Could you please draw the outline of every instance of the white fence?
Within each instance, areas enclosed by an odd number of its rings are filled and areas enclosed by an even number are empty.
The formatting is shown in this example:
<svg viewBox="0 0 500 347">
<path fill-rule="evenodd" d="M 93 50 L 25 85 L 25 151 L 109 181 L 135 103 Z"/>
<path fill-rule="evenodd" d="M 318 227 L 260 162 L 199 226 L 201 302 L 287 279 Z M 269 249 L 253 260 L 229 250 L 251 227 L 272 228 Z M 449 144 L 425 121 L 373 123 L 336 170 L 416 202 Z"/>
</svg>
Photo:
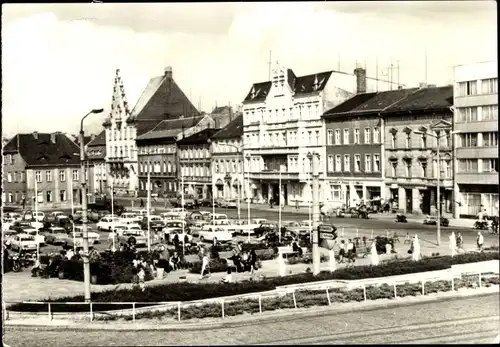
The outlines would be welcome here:
<svg viewBox="0 0 500 347">
<path fill-rule="evenodd" d="M 297 308 L 296 293 L 302 291 L 325 291 L 329 306 L 333 304 L 329 290 L 342 288 L 350 290 L 362 287 L 364 301 L 368 300 L 366 292 L 368 286 L 377 286 L 385 284 L 392 285 L 394 289 L 394 298 L 398 298 L 397 285 L 405 283 L 422 283 L 422 295 L 425 295 L 425 282 L 443 280 L 451 282 L 451 290 L 455 292 L 455 280 L 463 275 L 472 276 L 478 276 L 478 286 L 482 287 L 482 276 L 486 274 L 499 274 L 499 260 L 493 261 L 460 265 L 454 268 L 430 272 L 362 280 L 348 281 L 329 280 L 278 287 L 274 290 L 262 292 L 185 302 L 92 302 L 88 303 L 80 302 L 23 302 L 31 304 L 47 305 L 47 313 L 28 313 L 12 312 L 4 308 L 4 319 L 8 320 L 10 315 L 33 316 L 45 315 L 50 321 L 55 316 L 65 316 L 65 318 L 73 318 L 77 316 L 88 317 L 91 322 L 97 314 L 105 316 L 131 316 L 134 322 L 138 313 L 152 311 L 166 311 L 172 309 L 177 309 L 177 320 L 181 321 L 181 314 L 182 308 L 211 304 L 221 304 L 221 317 L 225 319 L 225 304 L 245 299 L 258 299 L 259 313 L 263 314 L 262 299 L 270 297 L 276 297 L 291 294 L 294 302 L 294 308 Z M 89 312 L 62 313 L 51 311 L 55 305 L 88 305 Z M 95 305 L 117 305 L 128 306 L 131 308 L 113 311 L 94 311 Z M 5 302 L 5 304 L 12 304 L 16 302 Z M 137 305 L 146 305 L 141 308 Z"/>
</svg>

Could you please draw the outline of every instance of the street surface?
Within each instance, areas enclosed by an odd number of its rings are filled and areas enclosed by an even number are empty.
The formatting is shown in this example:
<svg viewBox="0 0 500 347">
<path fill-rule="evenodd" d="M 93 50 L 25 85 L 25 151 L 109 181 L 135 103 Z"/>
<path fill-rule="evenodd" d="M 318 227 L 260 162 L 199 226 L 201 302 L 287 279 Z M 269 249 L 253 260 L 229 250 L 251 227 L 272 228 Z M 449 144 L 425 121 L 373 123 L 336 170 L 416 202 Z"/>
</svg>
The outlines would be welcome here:
<svg viewBox="0 0 500 347">
<path fill-rule="evenodd" d="M 378 344 L 401 343 L 428 344 L 449 343 L 491 343 L 499 333 L 499 299 L 497 294 L 447 300 L 441 302 L 423 303 L 414 305 L 344 313 L 328 312 L 312 317 L 303 317 L 299 312 L 291 317 L 249 325 L 196 331 L 192 330 L 178 331 L 106 331 L 76 330 L 69 328 L 59 331 L 55 328 L 34 327 L 5 327 L 5 343 L 11 346 L 21 347 L 26 346 L 106 346 L 131 345 L 142 346 L 167 345 L 292 344 Z"/>
</svg>

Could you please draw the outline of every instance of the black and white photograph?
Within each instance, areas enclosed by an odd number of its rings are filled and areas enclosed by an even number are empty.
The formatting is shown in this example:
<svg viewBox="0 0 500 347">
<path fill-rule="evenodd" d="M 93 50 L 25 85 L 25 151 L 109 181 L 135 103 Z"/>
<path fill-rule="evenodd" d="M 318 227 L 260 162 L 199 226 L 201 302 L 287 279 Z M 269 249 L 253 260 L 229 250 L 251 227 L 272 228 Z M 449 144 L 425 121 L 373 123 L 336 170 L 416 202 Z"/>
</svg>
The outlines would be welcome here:
<svg viewBox="0 0 500 347">
<path fill-rule="evenodd" d="M 202 2 L 163 2 L 125 3 L 101 1 L 58 3 L 2 3 L 2 197 L 1 210 L 3 346 L 13 347 L 217 345 L 404 344 L 500 344 L 499 158 L 498 125 L 498 36 L 496 0 L 447 1 Z"/>
</svg>

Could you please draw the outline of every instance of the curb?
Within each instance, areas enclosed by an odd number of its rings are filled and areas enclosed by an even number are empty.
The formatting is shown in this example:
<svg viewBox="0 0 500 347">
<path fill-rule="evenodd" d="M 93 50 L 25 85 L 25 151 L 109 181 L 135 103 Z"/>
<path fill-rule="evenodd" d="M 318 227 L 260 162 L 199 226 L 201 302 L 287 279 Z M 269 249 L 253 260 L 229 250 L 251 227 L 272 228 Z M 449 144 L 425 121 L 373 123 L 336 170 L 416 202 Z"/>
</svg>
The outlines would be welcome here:
<svg viewBox="0 0 500 347">
<path fill-rule="evenodd" d="M 270 311 L 261 315 L 243 315 L 225 320 L 218 318 L 214 321 L 186 323 L 168 323 L 163 325 L 159 322 L 155 324 L 147 323 L 79 323 L 67 321 L 37 321 L 33 322 L 27 321 L 4 321 L 6 327 L 33 328 L 38 328 L 42 327 L 46 330 L 64 330 L 93 331 L 138 331 L 166 331 L 205 330 L 233 328 L 256 325 L 272 322 L 292 320 L 337 314 L 368 311 L 417 305 L 425 303 L 449 301 L 466 297 L 485 296 L 500 292 L 499 285 L 491 287 L 454 292 L 446 292 L 415 297 L 408 297 L 393 299 L 385 299 L 363 302 L 345 303 L 335 307 L 315 307 L 300 309 L 287 309 L 280 312 Z"/>
</svg>

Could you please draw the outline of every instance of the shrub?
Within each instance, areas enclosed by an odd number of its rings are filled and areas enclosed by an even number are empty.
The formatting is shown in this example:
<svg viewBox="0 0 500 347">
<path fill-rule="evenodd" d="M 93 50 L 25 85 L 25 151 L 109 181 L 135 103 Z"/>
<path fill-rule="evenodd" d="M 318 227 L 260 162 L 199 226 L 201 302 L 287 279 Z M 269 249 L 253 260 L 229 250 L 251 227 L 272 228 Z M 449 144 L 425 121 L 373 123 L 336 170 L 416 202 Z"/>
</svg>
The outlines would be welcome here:
<svg viewBox="0 0 500 347">
<path fill-rule="evenodd" d="M 210 262 L 210 272 L 216 273 L 217 272 L 223 272 L 227 271 L 228 263 L 227 265 L 227 260 L 218 258 L 220 259 L 211 259 Z M 189 270 L 190 273 L 201 274 L 202 266 L 202 262 L 196 262 L 194 263 L 193 263 Z"/>
<path fill-rule="evenodd" d="M 499 254 L 495 252 L 482 252 L 484 253 L 463 254 L 452 257 L 448 256 L 423 259 L 417 262 L 407 260 L 382 264 L 378 266 L 364 266 L 344 268 L 338 270 L 333 273 L 327 272 L 322 272 L 315 276 L 310 273 L 304 273 L 288 276 L 267 278 L 260 281 L 246 281 L 227 284 L 213 283 L 202 284 L 188 283 L 172 283 L 150 287 L 146 287 L 146 291 L 124 289 L 120 290 L 111 290 L 93 293 L 92 300 L 102 302 L 153 302 L 186 301 L 205 299 L 234 295 L 272 290 L 279 286 L 317 281 L 337 279 L 361 279 L 415 273 L 449 268 L 453 264 L 459 264 L 489 260 L 499 259 Z M 413 284 L 409 287 L 398 285 L 398 295 L 416 295 L 421 292 L 421 284 Z M 54 310 L 73 312 L 79 312 L 79 310 L 88 310 L 88 305 L 55 305 Z M 43 305 L 38 306 L 20 303 L 14 305 L 9 309 L 20 311 L 41 311 Z M 83 296 L 57 298 L 55 302 L 84 302 Z M 108 310 L 131 307 L 126 305 L 122 307 L 108 305 Z M 201 264 L 194 263 L 192 269 L 198 267 L 201 272 Z M 478 276 L 474 276 L 470 281 L 477 284 Z M 227 264 L 221 265 L 221 271 L 225 271 Z M 211 266 L 211 271 L 215 273 L 215 267 Z M 341 295 L 339 300 L 346 300 Z M 401 290 L 410 291 L 405 294 Z M 339 295 L 337 291 L 333 295 Z"/>
</svg>

